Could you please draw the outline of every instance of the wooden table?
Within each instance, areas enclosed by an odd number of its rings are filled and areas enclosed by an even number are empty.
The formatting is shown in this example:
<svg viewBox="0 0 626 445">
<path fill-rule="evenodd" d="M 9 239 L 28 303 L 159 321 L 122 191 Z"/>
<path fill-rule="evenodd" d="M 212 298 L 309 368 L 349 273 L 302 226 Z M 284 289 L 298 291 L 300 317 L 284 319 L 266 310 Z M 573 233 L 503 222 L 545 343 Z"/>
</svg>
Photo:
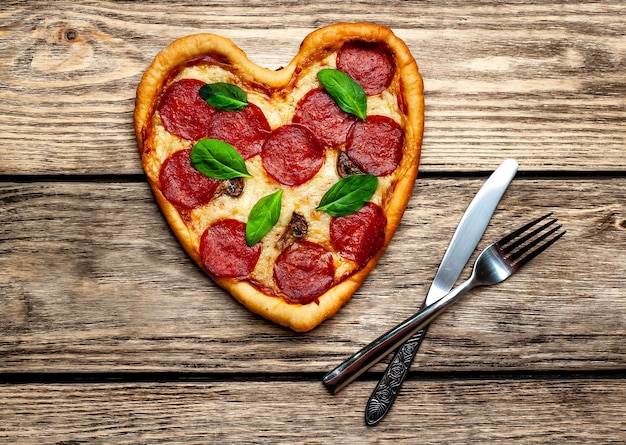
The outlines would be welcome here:
<svg viewBox="0 0 626 445">
<path fill-rule="evenodd" d="M 3 1 L 0 12 L 0 438 L 4 443 L 538 443 L 625 443 L 626 434 L 626 4 L 622 1 L 442 1 L 316 2 L 231 0 L 224 2 Z M 134 95 L 140 76 L 157 52 L 178 36 L 209 31 L 231 38 L 258 64 L 275 69 L 290 61 L 303 37 L 315 28 L 338 21 L 367 21 L 389 26 L 409 44 L 425 81 L 426 123 L 420 172 L 413 195 L 395 239 L 373 273 L 341 313 L 307 334 L 295 334 L 251 314 L 215 285 L 190 260 L 167 227 L 143 175 L 133 133 Z M 471 293 L 433 324 L 393 410 L 381 424 L 371 429 L 363 424 L 364 405 L 384 367 L 380 364 L 335 397 L 320 383 L 323 374 L 419 307 L 464 209 L 489 173 L 509 156 L 521 167 L 490 223 L 480 248 L 528 218 L 553 210 L 568 231 L 565 238 L 507 282 Z"/>
</svg>

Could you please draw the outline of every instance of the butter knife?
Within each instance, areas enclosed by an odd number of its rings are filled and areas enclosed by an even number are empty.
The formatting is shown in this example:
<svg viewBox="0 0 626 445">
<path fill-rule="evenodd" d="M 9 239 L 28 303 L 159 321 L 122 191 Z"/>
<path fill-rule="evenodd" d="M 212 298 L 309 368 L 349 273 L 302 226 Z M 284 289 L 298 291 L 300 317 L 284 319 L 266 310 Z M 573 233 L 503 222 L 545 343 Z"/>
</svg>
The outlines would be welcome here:
<svg viewBox="0 0 626 445">
<path fill-rule="evenodd" d="M 515 160 L 509 159 L 502 163 L 483 185 L 469 205 L 462 218 L 453 236 L 429 290 L 423 307 L 431 305 L 447 294 L 451 290 L 482 236 L 500 200 L 516 173 L 518 165 Z M 427 327 L 419 331 L 399 348 L 396 352 L 383 375 L 366 404 L 365 421 L 368 426 L 373 426 L 382 420 L 389 411 L 410 369 L 411 364 L 427 331 Z"/>
<path fill-rule="evenodd" d="M 470 204 L 459 224 L 440 266 L 426 299 L 425 305 L 429 305 L 441 298 L 452 288 L 483 234 L 495 209 L 501 198 L 517 171 L 517 163 L 512 159 L 508 159 L 501 164 L 481 188 Z M 396 360 L 406 364 L 402 380 L 388 378 L 379 385 L 382 391 L 395 391 L 391 397 L 381 392 L 372 400 L 368 404 L 376 408 L 371 416 L 369 406 L 366 412 L 366 421 L 367 425 L 373 425 L 383 418 L 392 404 L 398 389 L 407 374 L 409 366 L 427 329 L 422 329 L 399 349 L 392 362 Z M 323 377 L 323 383 L 334 395 L 364 372 L 367 368 L 356 369 L 342 364 Z M 378 390 L 378 386 L 373 395 L 374 398 Z M 386 373 L 391 372 L 389 368 Z"/>
</svg>

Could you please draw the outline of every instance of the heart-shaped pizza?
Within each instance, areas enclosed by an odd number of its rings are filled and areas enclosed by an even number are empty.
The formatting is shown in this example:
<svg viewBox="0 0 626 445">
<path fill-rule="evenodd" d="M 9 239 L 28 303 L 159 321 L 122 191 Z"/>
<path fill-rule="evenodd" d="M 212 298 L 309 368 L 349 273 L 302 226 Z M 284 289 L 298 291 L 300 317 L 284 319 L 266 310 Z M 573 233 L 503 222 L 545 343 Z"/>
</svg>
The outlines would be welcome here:
<svg viewBox="0 0 626 445">
<path fill-rule="evenodd" d="M 134 120 L 143 167 L 157 201 L 173 231 L 190 256 L 218 284 L 254 313 L 297 331 L 308 331 L 336 313 L 351 297 L 375 265 L 394 234 L 412 192 L 418 168 L 423 129 L 423 84 L 416 64 L 406 45 L 387 28 L 371 24 L 341 24 L 322 28 L 306 36 L 297 55 L 286 67 L 273 71 L 253 64 L 231 40 L 212 34 L 196 34 L 176 40 L 157 55 L 138 86 Z"/>
</svg>

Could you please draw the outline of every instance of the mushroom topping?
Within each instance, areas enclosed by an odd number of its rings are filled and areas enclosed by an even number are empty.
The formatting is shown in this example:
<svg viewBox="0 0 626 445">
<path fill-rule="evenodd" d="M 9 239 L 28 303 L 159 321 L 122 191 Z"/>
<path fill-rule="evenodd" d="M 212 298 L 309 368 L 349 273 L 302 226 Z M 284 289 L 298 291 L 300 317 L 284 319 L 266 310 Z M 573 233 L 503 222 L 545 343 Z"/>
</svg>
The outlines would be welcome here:
<svg viewBox="0 0 626 445">
<path fill-rule="evenodd" d="M 226 194 L 234 198 L 239 197 L 243 191 L 244 185 L 243 178 L 239 177 L 222 181 L 215 192 L 215 196 L 220 196 Z"/>
<path fill-rule="evenodd" d="M 344 151 L 340 151 L 339 155 L 337 159 L 337 169 L 338 175 L 342 178 L 352 175 L 361 174 L 363 173 L 359 168 L 349 157 Z"/>
<path fill-rule="evenodd" d="M 302 239 L 307 235 L 308 227 L 306 220 L 303 216 L 295 212 L 293 212 L 290 222 L 281 236 L 277 242 L 277 247 L 282 250 L 289 244 L 297 239 Z"/>
</svg>

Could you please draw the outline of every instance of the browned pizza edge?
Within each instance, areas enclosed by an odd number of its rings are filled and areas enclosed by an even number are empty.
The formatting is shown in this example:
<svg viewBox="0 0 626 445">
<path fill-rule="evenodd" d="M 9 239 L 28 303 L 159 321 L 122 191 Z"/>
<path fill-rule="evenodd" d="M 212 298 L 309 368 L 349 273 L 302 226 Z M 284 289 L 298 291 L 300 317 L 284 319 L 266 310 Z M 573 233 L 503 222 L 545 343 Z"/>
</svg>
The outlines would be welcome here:
<svg viewBox="0 0 626 445">
<path fill-rule="evenodd" d="M 353 23 L 340 23 L 322 28 L 309 34 L 303 41 L 298 53 L 286 67 L 280 70 L 272 71 L 254 64 L 231 40 L 214 34 L 196 34 L 177 39 L 159 53 L 144 74 L 138 87 L 134 116 L 136 137 L 144 166 L 146 161 L 143 155 L 145 133 L 163 88 L 173 71 L 190 59 L 207 54 L 218 54 L 226 58 L 231 64 L 257 81 L 276 88 L 284 87 L 291 81 L 298 66 L 316 58 L 322 52 L 336 50 L 342 43 L 355 39 L 385 42 L 394 52 L 407 108 L 405 126 L 405 153 L 399 168 L 405 172 L 399 176 L 392 198 L 387 201 L 384 209 L 388 220 L 384 245 L 372 259 L 360 270 L 319 297 L 318 301 L 304 305 L 288 303 L 280 298 L 267 295 L 245 281 L 211 276 L 213 280 L 252 312 L 295 331 L 304 332 L 312 329 L 335 314 L 352 296 L 375 266 L 391 240 L 399 224 L 406 206 L 411 196 L 418 169 L 423 131 L 423 83 L 416 64 L 406 44 L 389 29 L 375 24 Z M 188 254 L 200 265 L 200 257 L 197 244 L 192 238 L 176 207 L 163 196 L 158 186 L 152 179 L 148 178 L 156 200 L 175 235 Z"/>
</svg>

